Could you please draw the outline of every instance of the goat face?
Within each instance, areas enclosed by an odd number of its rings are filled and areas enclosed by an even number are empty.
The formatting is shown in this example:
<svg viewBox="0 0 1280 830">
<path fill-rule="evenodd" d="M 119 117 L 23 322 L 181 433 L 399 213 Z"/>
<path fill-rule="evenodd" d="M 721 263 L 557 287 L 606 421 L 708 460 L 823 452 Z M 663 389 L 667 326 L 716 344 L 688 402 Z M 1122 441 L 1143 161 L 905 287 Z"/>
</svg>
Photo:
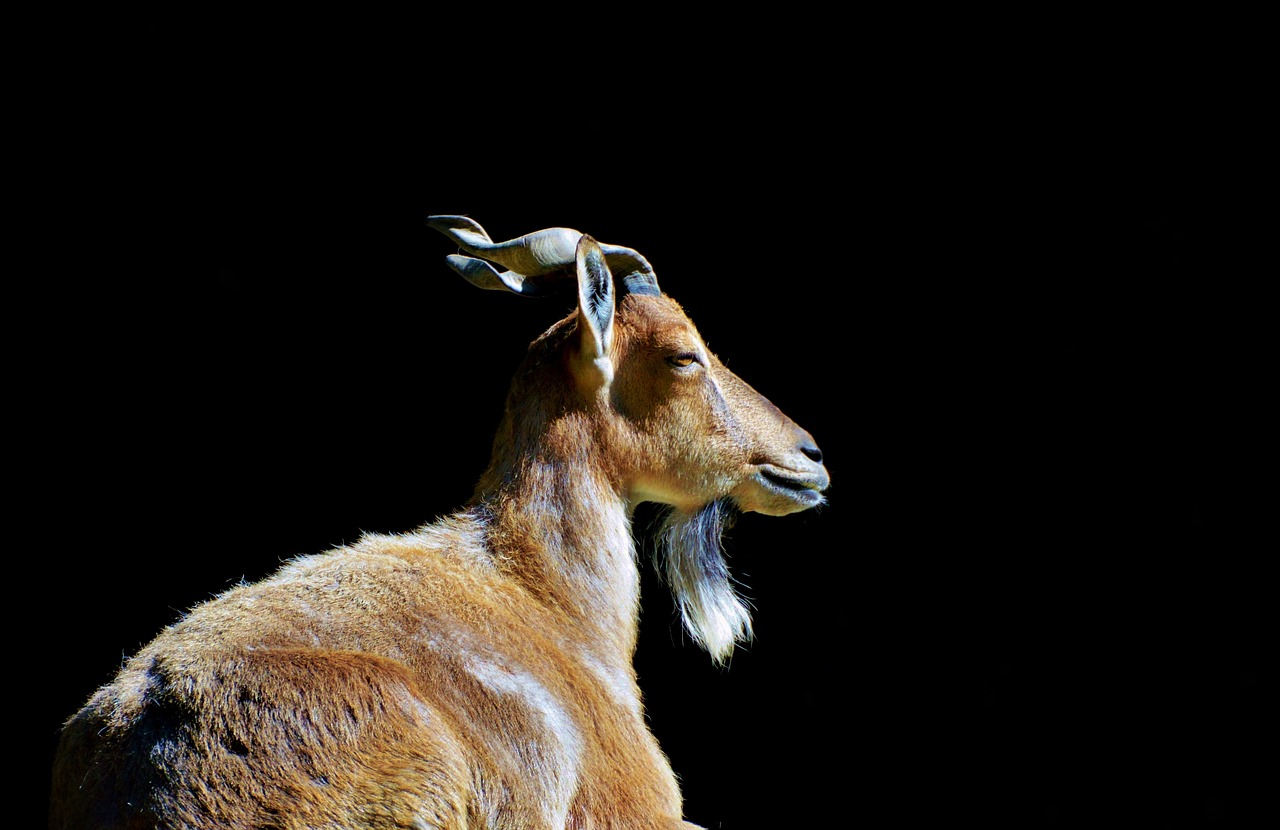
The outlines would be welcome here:
<svg viewBox="0 0 1280 830">
<path fill-rule="evenodd" d="M 829 478 L 814 438 L 728 369 L 709 350 L 680 305 L 662 293 L 648 261 L 631 249 L 602 243 L 569 228 L 552 228 L 497 244 L 475 220 L 462 216 L 433 216 L 427 224 L 453 239 L 463 250 L 480 258 L 452 255 L 448 264 L 478 287 L 535 296 L 549 294 L 576 281 L 579 308 L 533 345 L 527 367 L 557 364 L 545 351 L 564 348 L 573 383 L 563 385 L 557 377 L 516 377 L 509 400 L 508 421 L 520 401 L 540 401 L 539 405 L 577 409 L 577 403 L 545 401 L 550 389 L 574 389 L 603 416 L 609 445 L 601 448 L 621 480 L 615 482 L 632 503 L 654 501 L 688 513 L 729 498 L 738 511 L 783 515 L 822 505 Z M 544 423 L 557 416 L 545 408 L 541 413 L 521 413 L 522 420 Z M 507 423 L 503 432 L 512 437 L 523 425 Z M 510 268 L 499 273 L 490 262 Z"/>
<path fill-rule="evenodd" d="M 739 510 L 782 516 L 820 505 L 829 479 L 813 437 L 726 367 L 709 349 L 679 305 L 667 296 L 627 294 L 617 311 L 611 403 L 637 451 L 630 487 L 633 500 L 661 502 L 692 513 L 704 505 L 729 496 Z"/>
</svg>

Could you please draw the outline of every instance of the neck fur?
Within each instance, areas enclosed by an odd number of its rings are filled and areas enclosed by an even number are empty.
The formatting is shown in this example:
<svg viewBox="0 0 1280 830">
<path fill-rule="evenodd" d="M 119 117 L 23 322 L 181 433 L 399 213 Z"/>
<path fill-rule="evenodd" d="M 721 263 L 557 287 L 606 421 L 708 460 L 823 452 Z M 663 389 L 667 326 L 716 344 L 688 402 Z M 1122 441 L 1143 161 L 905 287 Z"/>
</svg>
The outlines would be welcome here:
<svg viewBox="0 0 1280 830">
<path fill-rule="evenodd" d="M 594 640 L 607 643 L 629 657 L 634 651 L 638 626 L 639 578 L 629 505 L 615 478 L 599 464 L 600 454 L 589 451 L 593 443 L 583 429 L 583 421 L 566 416 L 549 426 L 555 439 L 539 441 L 537 454 L 513 453 L 506 457 L 496 453 L 472 500 L 472 506 L 487 514 L 488 538 L 500 569 L 523 585 L 533 596 L 588 631 Z"/>
</svg>

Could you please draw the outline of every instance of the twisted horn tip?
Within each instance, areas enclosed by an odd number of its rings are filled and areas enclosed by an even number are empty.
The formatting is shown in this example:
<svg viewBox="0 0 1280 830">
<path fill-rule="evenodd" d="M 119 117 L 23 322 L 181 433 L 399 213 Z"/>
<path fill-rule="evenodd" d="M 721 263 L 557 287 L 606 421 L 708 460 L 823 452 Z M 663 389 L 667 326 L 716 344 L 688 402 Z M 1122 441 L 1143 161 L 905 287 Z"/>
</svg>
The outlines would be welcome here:
<svg viewBox="0 0 1280 830">
<path fill-rule="evenodd" d="M 462 229 L 477 231 L 483 233 L 481 226 L 473 220 L 463 215 L 433 215 L 427 217 L 426 222 L 427 226 L 443 233 L 451 230 Z"/>
</svg>

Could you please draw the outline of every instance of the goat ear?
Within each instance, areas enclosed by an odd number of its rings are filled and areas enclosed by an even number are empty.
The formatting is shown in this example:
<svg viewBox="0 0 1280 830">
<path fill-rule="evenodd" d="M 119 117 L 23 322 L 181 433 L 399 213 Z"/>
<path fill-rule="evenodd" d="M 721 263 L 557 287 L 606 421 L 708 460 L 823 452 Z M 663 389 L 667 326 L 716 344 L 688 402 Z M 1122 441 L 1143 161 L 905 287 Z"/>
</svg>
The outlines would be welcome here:
<svg viewBox="0 0 1280 830">
<path fill-rule="evenodd" d="M 577 244 L 576 253 L 576 264 L 579 304 L 579 315 L 578 319 L 580 356 L 587 362 L 596 363 L 602 366 L 607 364 L 612 343 L 615 303 L 615 290 L 613 277 L 600 246 L 590 235 L 583 235 Z"/>
</svg>

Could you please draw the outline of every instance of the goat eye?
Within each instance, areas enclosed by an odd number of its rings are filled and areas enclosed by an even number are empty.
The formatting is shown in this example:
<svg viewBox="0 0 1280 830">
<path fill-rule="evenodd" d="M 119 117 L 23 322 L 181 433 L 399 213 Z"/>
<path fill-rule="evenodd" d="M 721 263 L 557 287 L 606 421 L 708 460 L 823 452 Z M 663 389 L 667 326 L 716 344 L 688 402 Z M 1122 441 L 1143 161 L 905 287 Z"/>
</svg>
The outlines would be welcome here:
<svg viewBox="0 0 1280 830">
<path fill-rule="evenodd" d="M 684 368 L 698 362 L 696 354 L 691 353 L 683 353 L 671 356 L 667 358 L 667 362 L 676 367 L 680 368 Z"/>
</svg>

